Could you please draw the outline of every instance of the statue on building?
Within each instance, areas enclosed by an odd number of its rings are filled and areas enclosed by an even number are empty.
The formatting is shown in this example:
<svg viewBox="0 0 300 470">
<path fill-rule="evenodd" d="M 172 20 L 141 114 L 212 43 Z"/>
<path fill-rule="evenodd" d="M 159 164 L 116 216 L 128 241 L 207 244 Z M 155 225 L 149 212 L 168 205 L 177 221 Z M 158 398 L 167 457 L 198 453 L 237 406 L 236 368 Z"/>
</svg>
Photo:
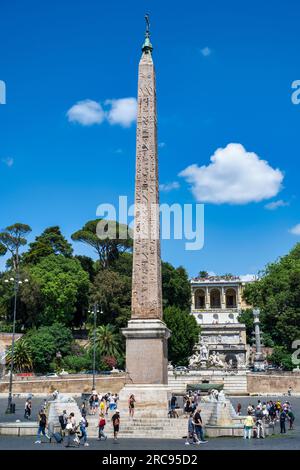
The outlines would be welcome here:
<svg viewBox="0 0 300 470">
<path fill-rule="evenodd" d="M 207 361 L 208 359 L 208 349 L 206 345 L 202 342 L 200 345 L 200 357 L 201 361 Z"/>
<path fill-rule="evenodd" d="M 189 358 L 189 367 L 193 368 L 197 368 L 200 364 L 201 357 L 198 351 L 194 351 L 196 352 Z"/>
<path fill-rule="evenodd" d="M 213 351 L 212 355 L 209 356 L 209 364 L 214 367 L 224 368 L 224 364 L 220 357 L 219 353 L 214 351 Z"/>
</svg>

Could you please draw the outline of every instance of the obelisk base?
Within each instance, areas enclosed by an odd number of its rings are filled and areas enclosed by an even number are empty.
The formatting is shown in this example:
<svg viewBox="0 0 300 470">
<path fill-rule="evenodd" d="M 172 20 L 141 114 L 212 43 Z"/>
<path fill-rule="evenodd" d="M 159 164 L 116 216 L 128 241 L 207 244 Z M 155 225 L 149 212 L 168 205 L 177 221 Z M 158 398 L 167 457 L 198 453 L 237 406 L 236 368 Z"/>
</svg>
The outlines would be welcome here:
<svg viewBox="0 0 300 470">
<path fill-rule="evenodd" d="M 169 407 L 168 403 L 170 398 L 170 394 L 167 385 L 137 384 L 126 384 L 121 390 L 119 394 L 118 408 L 122 417 L 129 415 L 128 399 L 132 393 L 135 397 L 136 403 L 135 401 L 134 415 L 137 419 L 138 417 L 151 418 L 167 418 L 168 416 Z"/>
<path fill-rule="evenodd" d="M 128 400 L 130 395 L 134 394 L 136 402 L 135 405 L 135 416 L 166 418 L 168 414 L 168 401 L 169 397 L 168 386 L 168 354 L 167 341 L 171 333 L 161 320 L 150 319 L 144 320 L 129 320 L 127 328 L 121 330 L 126 338 L 126 369 L 128 382 L 120 392 L 118 406 L 120 410 L 121 414 L 128 413 Z"/>
<path fill-rule="evenodd" d="M 128 375 L 128 380 L 133 384 L 148 384 L 159 385 L 163 384 L 167 385 L 168 381 L 168 352 L 167 341 L 171 333 L 161 320 L 150 320 L 129 320 L 127 328 L 121 330 L 126 338 L 126 371 Z"/>
</svg>

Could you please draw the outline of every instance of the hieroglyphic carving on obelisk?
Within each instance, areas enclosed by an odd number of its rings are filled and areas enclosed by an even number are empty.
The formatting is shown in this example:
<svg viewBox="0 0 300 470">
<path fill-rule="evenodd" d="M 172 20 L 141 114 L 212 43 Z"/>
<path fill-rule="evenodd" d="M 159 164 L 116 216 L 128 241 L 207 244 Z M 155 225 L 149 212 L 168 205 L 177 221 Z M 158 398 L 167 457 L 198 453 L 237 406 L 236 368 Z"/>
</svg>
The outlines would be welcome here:
<svg viewBox="0 0 300 470">
<path fill-rule="evenodd" d="M 159 200 L 158 175 L 157 128 L 156 95 L 155 73 L 152 57 L 152 46 L 150 42 L 148 17 L 146 17 L 147 25 L 146 36 L 142 51 L 142 56 L 139 64 L 138 81 L 138 106 L 136 140 L 136 170 L 135 193 L 135 218 L 133 264 L 132 305 L 132 319 L 162 319 L 161 260 L 160 251 Z"/>
</svg>

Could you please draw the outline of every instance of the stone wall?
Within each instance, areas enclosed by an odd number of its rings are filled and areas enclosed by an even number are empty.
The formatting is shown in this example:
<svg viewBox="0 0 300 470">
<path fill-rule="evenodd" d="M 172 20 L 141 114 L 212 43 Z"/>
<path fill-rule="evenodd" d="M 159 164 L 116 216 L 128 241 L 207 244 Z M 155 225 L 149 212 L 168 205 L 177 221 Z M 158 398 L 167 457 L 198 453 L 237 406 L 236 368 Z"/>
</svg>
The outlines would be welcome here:
<svg viewBox="0 0 300 470">
<path fill-rule="evenodd" d="M 288 373 L 283 372 L 281 373 L 272 374 L 264 373 L 255 373 L 247 375 L 247 385 L 248 393 L 264 393 L 262 394 L 271 393 L 286 393 L 290 385 L 293 393 L 300 393 L 300 374 Z"/>
<path fill-rule="evenodd" d="M 40 379 L 25 378 L 22 380 L 19 379 L 13 382 L 13 393 L 31 393 L 38 394 L 51 393 L 56 389 L 63 393 L 76 393 L 90 392 L 92 388 L 92 375 L 87 376 L 75 377 Z M 96 387 L 97 391 L 105 393 L 106 392 L 118 393 L 125 384 L 125 375 L 120 375 L 116 376 L 96 377 Z M 8 393 L 8 381 L 0 381 L 0 393 Z"/>
<path fill-rule="evenodd" d="M 10 348 L 12 341 L 12 333 L 0 333 L 0 353 L 6 351 L 9 346 Z M 18 334 L 18 332 L 15 336 L 15 339 L 16 341 L 22 337 L 22 334 Z"/>
</svg>

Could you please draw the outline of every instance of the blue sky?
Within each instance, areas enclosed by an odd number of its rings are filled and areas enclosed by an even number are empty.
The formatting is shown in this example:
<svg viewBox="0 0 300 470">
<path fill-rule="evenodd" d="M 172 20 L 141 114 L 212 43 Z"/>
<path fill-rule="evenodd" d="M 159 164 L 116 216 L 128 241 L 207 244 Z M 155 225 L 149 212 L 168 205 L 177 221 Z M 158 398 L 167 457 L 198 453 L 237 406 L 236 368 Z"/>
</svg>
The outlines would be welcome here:
<svg viewBox="0 0 300 470">
<path fill-rule="evenodd" d="M 161 184 L 175 183 L 176 189 L 161 192 L 161 202 L 193 203 L 205 201 L 205 245 L 201 251 L 185 251 L 183 241 L 162 241 L 162 257 L 176 265 L 184 265 L 193 276 L 203 269 L 217 273 L 232 272 L 236 274 L 256 273 L 268 262 L 287 252 L 300 238 L 299 190 L 300 106 L 291 103 L 292 82 L 300 78 L 299 53 L 299 24 L 300 4 L 296 0 L 239 2 L 235 1 L 141 1 L 51 0 L 4 0 L 1 5 L 0 30 L 0 77 L 7 85 L 7 104 L 0 106 L 0 198 L 1 228 L 18 220 L 30 224 L 34 230 L 31 239 L 49 225 L 59 224 L 67 237 L 95 215 L 97 206 L 104 202 L 116 203 L 119 195 L 127 195 L 133 202 L 135 153 L 135 124 L 130 116 L 130 109 L 119 109 L 120 101 L 114 101 L 116 114 L 108 114 L 114 105 L 110 101 L 136 97 L 137 69 L 144 32 L 144 12 L 150 11 L 157 81 L 160 178 Z M 107 117 L 92 125 L 71 122 L 66 113 L 77 103 L 86 100 L 96 102 Z M 222 149 L 214 164 L 210 159 L 217 149 Z M 76 253 L 89 253 L 81 245 L 76 245 Z M 241 146 L 226 147 L 233 143 Z M 185 170 L 185 176 L 177 176 Z"/>
</svg>

